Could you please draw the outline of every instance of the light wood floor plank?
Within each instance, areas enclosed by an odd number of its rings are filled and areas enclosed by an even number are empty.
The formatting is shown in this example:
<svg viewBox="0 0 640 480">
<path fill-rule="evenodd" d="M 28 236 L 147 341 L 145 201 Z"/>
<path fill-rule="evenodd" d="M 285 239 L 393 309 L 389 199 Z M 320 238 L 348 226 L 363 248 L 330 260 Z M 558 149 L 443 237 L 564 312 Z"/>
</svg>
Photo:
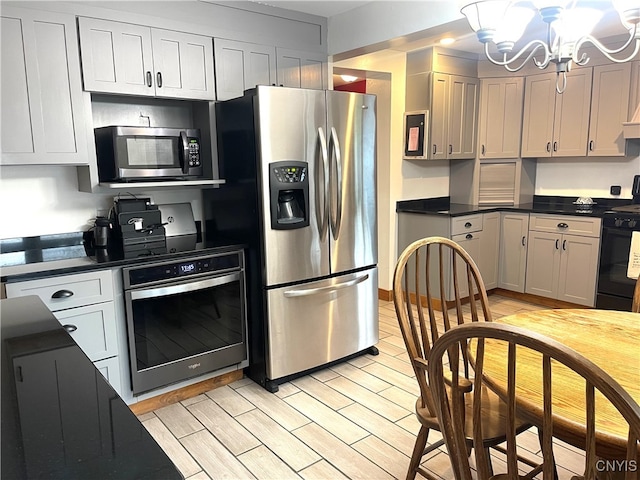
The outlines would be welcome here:
<svg viewBox="0 0 640 480">
<path fill-rule="evenodd" d="M 211 399 L 207 399 L 189 407 L 189 410 L 220 442 L 236 456 L 241 454 L 260 445 L 259 440 L 252 435 L 249 431 Z"/>
<path fill-rule="evenodd" d="M 365 406 L 392 421 L 396 421 L 412 413 L 411 411 L 404 408 L 367 389 L 344 377 L 339 377 L 326 383 L 331 388 L 350 398 L 354 401 Z"/>
<path fill-rule="evenodd" d="M 352 446 L 354 448 L 386 471 L 394 477 L 399 479 L 405 477 L 409 466 L 410 456 L 406 455 L 374 436 L 370 435 L 364 439 L 357 442 Z"/>
<path fill-rule="evenodd" d="M 378 392 L 392 386 L 390 384 L 380 378 L 370 374 L 347 363 L 332 366 L 332 370 L 362 386 L 374 392 Z M 375 365 L 375 363 L 364 368 L 366 369 Z"/>
<path fill-rule="evenodd" d="M 300 476 L 307 480 L 325 480 L 329 479 L 334 480 L 348 480 L 348 477 L 345 476 L 326 461 L 325 460 L 321 460 L 299 472 Z"/>
<path fill-rule="evenodd" d="M 321 382 L 325 382 L 339 375 L 338 373 L 334 371 L 330 368 L 326 368 L 312 373 L 311 372 L 310 376 Z"/>
<path fill-rule="evenodd" d="M 382 391 L 377 394 L 386 399 L 391 401 L 405 409 L 413 414 L 415 413 L 415 405 L 417 396 L 397 387 L 394 386 Z"/>
<path fill-rule="evenodd" d="M 309 424 L 294 431 L 293 433 L 304 442 L 320 454 L 325 459 L 350 479 L 357 480 L 357 479 L 368 480 L 374 479 L 379 480 L 391 479 L 392 477 L 379 467 L 352 448 L 344 443 L 316 424 Z"/>
<path fill-rule="evenodd" d="M 176 466 L 183 476 L 187 477 L 195 474 L 203 470 L 196 462 L 182 445 L 165 425 L 161 422 L 159 418 L 154 415 L 142 423 L 152 436 Z"/>
<path fill-rule="evenodd" d="M 202 424 L 196 420 L 186 408 L 181 403 L 177 403 L 155 410 L 155 413 L 173 434 L 177 439 L 201 430 L 204 428 Z"/>
<path fill-rule="evenodd" d="M 212 480 L 225 479 L 253 479 L 255 478 L 238 459 L 231 454 L 210 432 L 203 430 L 182 438 L 181 442 Z"/>
<path fill-rule="evenodd" d="M 416 379 L 407 376 L 395 370 L 377 362 L 362 368 L 363 372 L 387 381 L 389 386 L 394 385 L 408 392 L 417 396 L 419 395 L 419 387 Z"/>
<path fill-rule="evenodd" d="M 375 361 L 380 364 L 384 365 L 405 375 L 409 377 L 416 377 L 412 366 L 410 365 L 408 356 L 406 357 L 396 357 L 388 355 L 384 353 L 380 353 L 379 355 L 374 357 Z"/>
<path fill-rule="evenodd" d="M 209 476 L 203 471 L 200 471 L 200 472 L 194 475 L 188 477 L 184 477 L 187 479 L 185 480 L 211 480 Z"/>
<path fill-rule="evenodd" d="M 415 436 L 405 430 L 389 420 L 359 404 L 354 404 L 340 410 L 341 414 L 350 419 L 364 429 L 370 432 L 400 451 L 409 455 L 412 451 L 415 440 Z"/>
<path fill-rule="evenodd" d="M 376 346 L 382 352 L 392 356 L 407 355 L 406 348 L 402 348 L 397 346 L 390 343 L 385 340 L 380 340 Z"/>
<path fill-rule="evenodd" d="M 250 428 L 259 440 L 279 457 L 287 463 L 293 470 L 298 471 L 307 467 L 320 460 L 320 456 L 295 436 L 263 412 L 256 409 L 236 417 L 237 420 L 247 428 Z"/>
<path fill-rule="evenodd" d="M 313 422 L 326 430 L 347 444 L 350 444 L 367 436 L 369 433 L 324 404 L 304 392 L 301 392 L 285 399 L 291 405 L 313 421 Z"/>
<path fill-rule="evenodd" d="M 277 392 L 274 394 L 280 398 L 284 398 L 300 391 L 300 389 L 292 383 L 290 382 L 285 382 L 287 383 L 280 384 Z"/>
<path fill-rule="evenodd" d="M 289 431 L 304 425 L 311 421 L 288 404 L 283 400 L 269 392 L 260 386 L 255 384 L 245 386 L 238 389 L 237 392 Z"/>
<path fill-rule="evenodd" d="M 237 393 L 237 391 L 228 385 L 206 392 L 206 396 L 214 401 L 228 413 L 232 416 L 236 416 L 256 408 L 253 404 Z"/>
<path fill-rule="evenodd" d="M 194 404 L 207 399 L 206 395 L 202 394 L 195 396 L 181 401 L 180 403 L 185 407 L 187 407 Z"/>
<path fill-rule="evenodd" d="M 310 376 L 306 376 L 292 381 L 298 388 L 313 397 L 322 402 L 331 408 L 337 410 L 353 403 L 353 400 L 332 388 Z M 343 378 L 345 377 L 337 376 L 335 378 Z"/>
<path fill-rule="evenodd" d="M 300 479 L 301 477 L 295 473 L 292 469 L 265 446 L 260 446 L 237 457 L 244 465 L 249 470 L 260 480 L 283 479 L 281 480 L 294 479 Z"/>
</svg>

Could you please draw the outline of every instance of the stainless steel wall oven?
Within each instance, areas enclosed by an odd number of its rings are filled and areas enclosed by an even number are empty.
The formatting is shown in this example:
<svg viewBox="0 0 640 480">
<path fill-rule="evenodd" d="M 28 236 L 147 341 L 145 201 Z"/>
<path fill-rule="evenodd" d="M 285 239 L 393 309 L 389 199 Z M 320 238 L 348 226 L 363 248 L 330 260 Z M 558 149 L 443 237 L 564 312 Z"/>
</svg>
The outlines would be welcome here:
<svg viewBox="0 0 640 480">
<path fill-rule="evenodd" d="M 176 259 L 123 268 L 128 342 L 133 393 L 137 394 L 243 362 L 248 359 L 247 340 L 246 299 L 243 252 L 237 250 L 230 253 L 181 257 Z"/>
</svg>

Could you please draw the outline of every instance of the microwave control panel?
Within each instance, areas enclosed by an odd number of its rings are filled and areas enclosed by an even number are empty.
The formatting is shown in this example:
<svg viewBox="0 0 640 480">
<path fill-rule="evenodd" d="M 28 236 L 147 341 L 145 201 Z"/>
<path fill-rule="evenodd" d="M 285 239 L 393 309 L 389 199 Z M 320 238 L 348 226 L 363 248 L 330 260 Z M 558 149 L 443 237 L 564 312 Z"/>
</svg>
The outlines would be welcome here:
<svg viewBox="0 0 640 480">
<path fill-rule="evenodd" d="M 189 155 L 188 158 L 190 167 L 199 167 L 201 164 L 199 150 L 200 146 L 198 140 L 194 138 L 190 138 L 188 147 L 189 151 Z"/>
</svg>

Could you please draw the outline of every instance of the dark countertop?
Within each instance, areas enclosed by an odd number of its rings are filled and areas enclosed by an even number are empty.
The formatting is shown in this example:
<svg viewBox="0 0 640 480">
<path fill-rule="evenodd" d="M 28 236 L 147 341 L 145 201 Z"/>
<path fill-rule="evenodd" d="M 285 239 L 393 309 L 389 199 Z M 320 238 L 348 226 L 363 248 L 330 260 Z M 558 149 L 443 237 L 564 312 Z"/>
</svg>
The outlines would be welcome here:
<svg viewBox="0 0 640 480">
<path fill-rule="evenodd" d="M 441 215 L 453 217 L 479 213 L 487 213 L 497 211 L 509 211 L 527 213 L 535 213 L 600 217 L 609 212 L 612 207 L 630 204 L 632 200 L 593 198 L 595 204 L 590 208 L 580 207 L 574 203 L 577 197 L 539 196 L 535 195 L 532 203 L 522 204 L 515 206 L 502 206 L 496 205 L 484 206 L 450 203 L 449 197 L 444 197 L 398 201 L 396 205 L 396 213 L 415 213 L 431 215 Z"/>
<path fill-rule="evenodd" d="M 60 478 L 77 479 L 183 479 L 182 475 L 141 423 L 37 296 L 0 300 L 1 336 L 1 429 L 2 449 L 0 477 L 4 479 Z"/>
<path fill-rule="evenodd" d="M 7 239 L 0 240 L 0 282 L 6 283 L 47 277 L 122 266 L 128 266 L 153 261 L 191 257 L 197 254 L 223 253 L 229 251 L 245 248 L 244 244 L 228 239 L 217 238 L 213 240 L 175 237 L 167 237 L 167 253 L 127 258 L 122 251 L 114 249 L 97 249 L 91 246 L 91 242 L 87 240 L 86 232 L 73 232 L 69 233 Z"/>
</svg>

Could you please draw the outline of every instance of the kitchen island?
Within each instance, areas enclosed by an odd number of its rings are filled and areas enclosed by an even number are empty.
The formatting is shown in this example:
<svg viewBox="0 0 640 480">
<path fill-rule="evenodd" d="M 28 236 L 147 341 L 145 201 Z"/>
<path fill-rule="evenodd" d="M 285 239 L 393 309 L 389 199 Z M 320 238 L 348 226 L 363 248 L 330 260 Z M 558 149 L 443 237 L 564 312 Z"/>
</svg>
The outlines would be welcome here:
<svg viewBox="0 0 640 480">
<path fill-rule="evenodd" d="M 117 394 L 37 296 L 0 300 L 2 408 L 2 453 L 0 477 L 8 479 L 45 478 L 89 478 L 112 479 L 143 478 L 182 479 L 182 475 L 121 398 Z"/>
</svg>

